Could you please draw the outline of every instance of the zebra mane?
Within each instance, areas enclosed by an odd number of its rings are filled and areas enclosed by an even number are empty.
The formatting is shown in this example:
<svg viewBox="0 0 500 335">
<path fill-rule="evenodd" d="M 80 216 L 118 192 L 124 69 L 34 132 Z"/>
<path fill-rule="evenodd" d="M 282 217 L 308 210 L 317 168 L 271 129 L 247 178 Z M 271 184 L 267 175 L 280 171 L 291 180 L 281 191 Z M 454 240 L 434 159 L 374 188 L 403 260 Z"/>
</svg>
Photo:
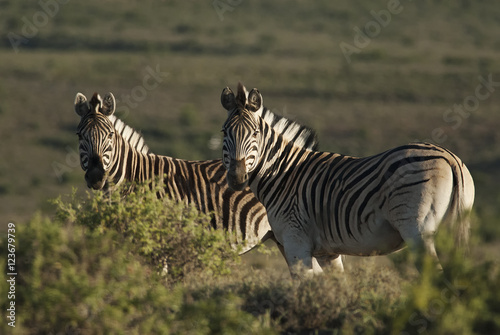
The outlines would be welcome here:
<svg viewBox="0 0 500 335">
<path fill-rule="evenodd" d="M 276 114 L 262 105 L 260 109 L 255 112 L 259 116 L 278 133 L 282 135 L 286 139 L 295 143 L 295 144 L 304 148 L 316 151 L 318 148 L 318 142 L 316 132 L 311 128 L 303 125 L 298 122 Z M 239 102 L 247 101 L 248 97 L 248 92 L 245 87 L 245 86 L 240 83 L 238 85 L 238 91 L 236 100 L 240 99 Z M 245 97 L 243 98 L 243 93 Z"/>
<path fill-rule="evenodd" d="M 146 144 L 142 136 L 139 132 L 135 130 L 131 127 L 127 125 L 120 119 L 113 115 L 109 115 L 108 117 L 113 124 L 113 125 L 118 135 L 119 133 L 123 139 L 133 148 L 144 154 L 150 153 L 149 147 Z"/>
<path fill-rule="evenodd" d="M 286 139 L 293 142 L 297 145 L 307 149 L 314 150 L 318 150 L 318 142 L 316 134 L 314 130 L 297 122 L 298 121 L 291 120 L 283 116 L 277 115 L 265 107 L 256 112 L 260 117 L 278 133 L 279 133 Z"/>
</svg>

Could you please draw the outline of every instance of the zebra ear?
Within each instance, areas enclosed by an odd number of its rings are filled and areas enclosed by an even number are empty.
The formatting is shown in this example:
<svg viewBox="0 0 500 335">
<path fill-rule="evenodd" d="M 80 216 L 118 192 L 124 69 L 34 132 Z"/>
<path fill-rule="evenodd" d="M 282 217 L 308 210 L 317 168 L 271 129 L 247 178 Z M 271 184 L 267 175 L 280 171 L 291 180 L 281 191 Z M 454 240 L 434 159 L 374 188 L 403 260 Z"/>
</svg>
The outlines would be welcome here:
<svg viewBox="0 0 500 335">
<path fill-rule="evenodd" d="M 108 92 L 104 97 L 102 101 L 101 113 L 107 116 L 108 116 L 112 115 L 115 111 L 116 105 L 115 99 L 112 93 Z"/>
<path fill-rule="evenodd" d="M 262 106 L 263 100 L 262 96 L 259 91 L 255 88 L 249 92 L 248 99 L 248 101 L 246 105 L 246 109 L 250 111 L 255 112 L 259 110 Z"/>
<path fill-rule="evenodd" d="M 221 96 L 221 103 L 224 108 L 228 111 L 229 111 L 235 108 L 236 106 L 235 96 L 232 90 L 228 87 L 227 87 L 223 89 Z"/>
<path fill-rule="evenodd" d="M 82 93 L 77 93 L 75 99 L 74 104 L 75 112 L 81 117 L 85 116 L 88 112 L 89 114 L 90 108 L 87 99 Z"/>
</svg>

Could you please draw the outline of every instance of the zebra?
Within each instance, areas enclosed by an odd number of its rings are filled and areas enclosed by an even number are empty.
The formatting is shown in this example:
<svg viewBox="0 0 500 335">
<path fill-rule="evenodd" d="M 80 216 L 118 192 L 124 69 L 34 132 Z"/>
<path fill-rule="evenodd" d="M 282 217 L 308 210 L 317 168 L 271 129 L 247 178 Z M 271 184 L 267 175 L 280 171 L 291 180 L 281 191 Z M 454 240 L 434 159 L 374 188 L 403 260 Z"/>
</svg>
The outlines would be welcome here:
<svg viewBox="0 0 500 335">
<path fill-rule="evenodd" d="M 225 229 L 229 232 L 231 246 L 235 248 L 240 247 L 240 254 L 246 253 L 259 243 L 270 239 L 274 240 L 265 209 L 248 188 L 240 191 L 231 191 L 225 182 L 226 172 L 221 160 L 189 161 L 151 153 L 142 136 L 114 115 L 116 102 L 112 93 L 108 93 L 102 98 L 96 92 L 89 101 L 83 94 L 79 93 L 75 97 L 74 109 L 81 118 L 77 130 L 81 166 L 85 173 L 85 179 L 88 187 L 97 190 L 103 189 L 110 192 L 126 181 L 135 183 L 143 182 L 164 176 L 161 197 L 168 196 L 179 202 L 194 204 L 200 211 L 211 215 L 211 226 L 216 229 Z M 311 130 L 305 127 L 296 127 L 293 122 L 275 114 L 268 110 L 262 110 L 262 115 L 280 131 L 288 130 L 290 138 L 299 134 L 314 134 Z M 317 140 L 313 135 L 309 135 L 308 147 L 317 147 Z"/>
<path fill-rule="evenodd" d="M 340 255 L 353 255 L 364 256 L 388 254 L 401 249 L 407 244 L 416 258 L 415 265 L 422 271 L 423 255 L 429 254 L 438 269 L 442 269 L 437 256 L 433 237 L 442 221 L 449 221 L 457 241 L 467 245 L 470 224 L 467 216 L 474 202 L 474 185 L 472 177 L 464 163 L 454 154 L 445 148 L 427 143 L 410 143 L 373 156 L 361 158 L 326 152 L 321 152 L 298 146 L 270 127 L 259 115 L 258 111 L 262 108 L 263 98 L 257 89 L 252 89 L 247 96 L 235 95 L 227 86 L 222 92 L 221 99 L 222 105 L 228 112 L 228 116 L 222 128 L 224 134 L 222 151 L 223 163 L 227 171 L 227 183 L 232 190 L 240 190 L 249 186 L 259 200 L 266 208 L 271 227 L 277 241 L 283 245 L 285 256 L 293 276 L 298 278 L 316 272 L 311 265 L 311 257 L 330 260 L 334 269 L 343 272 L 343 265 Z M 301 262 L 305 267 L 305 272 L 295 267 Z"/>
</svg>

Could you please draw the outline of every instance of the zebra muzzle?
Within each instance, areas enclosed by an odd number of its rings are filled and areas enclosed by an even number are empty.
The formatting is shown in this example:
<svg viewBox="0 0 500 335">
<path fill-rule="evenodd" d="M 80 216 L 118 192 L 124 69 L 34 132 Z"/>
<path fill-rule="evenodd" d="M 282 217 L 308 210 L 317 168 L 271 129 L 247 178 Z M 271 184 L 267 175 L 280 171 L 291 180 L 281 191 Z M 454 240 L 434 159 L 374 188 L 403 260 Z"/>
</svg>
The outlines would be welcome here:
<svg viewBox="0 0 500 335">
<path fill-rule="evenodd" d="M 90 161 L 91 163 L 85 175 L 85 179 L 88 187 L 95 190 L 99 190 L 103 188 L 105 183 L 106 177 L 106 173 L 104 169 L 103 165 L 100 159 L 95 158 Z"/>
<path fill-rule="evenodd" d="M 248 175 L 246 171 L 246 164 L 245 159 L 238 160 L 230 159 L 229 169 L 227 175 L 227 179 L 228 185 L 232 190 L 236 191 L 240 191 L 244 189 L 247 185 L 248 181 Z"/>
<path fill-rule="evenodd" d="M 102 189 L 104 185 L 105 181 L 105 174 L 103 170 L 97 168 L 95 169 L 89 170 L 85 175 L 86 182 L 88 187 L 93 189 L 96 190 Z"/>
</svg>

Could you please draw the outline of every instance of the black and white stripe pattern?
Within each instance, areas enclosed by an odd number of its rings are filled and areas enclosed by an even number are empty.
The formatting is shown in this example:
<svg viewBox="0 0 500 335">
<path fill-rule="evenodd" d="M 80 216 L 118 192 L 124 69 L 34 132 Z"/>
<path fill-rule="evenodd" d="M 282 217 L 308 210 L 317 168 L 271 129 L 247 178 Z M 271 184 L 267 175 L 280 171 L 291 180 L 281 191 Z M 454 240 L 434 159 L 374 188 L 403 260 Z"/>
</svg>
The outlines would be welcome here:
<svg viewBox="0 0 500 335">
<path fill-rule="evenodd" d="M 82 117 L 77 132 L 80 139 L 80 152 L 82 167 L 86 172 L 85 177 L 88 186 L 95 189 L 107 189 L 111 183 L 117 186 L 125 181 L 134 182 L 144 182 L 163 175 L 163 193 L 158 196 L 168 196 L 180 202 L 195 204 L 200 211 L 212 214 L 212 226 L 217 229 L 228 230 L 232 247 L 243 246 L 242 252 L 246 252 L 263 240 L 273 237 L 270 228 L 265 209 L 248 188 L 240 192 L 235 192 L 228 188 L 226 182 L 226 172 L 220 160 L 196 161 L 188 161 L 154 154 L 150 152 L 141 135 L 114 116 L 115 102 L 111 92 L 102 98 L 96 93 L 89 102 L 82 94 L 78 93 L 75 100 L 75 111 Z M 270 113 L 267 117 L 272 123 L 274 114 Z"/>
<path fill-rule="evenodd" d="M 297 146 L 270 127 L 257 113 L 262 103 L 262 96 L 255 88 L 245 97 L 236 97 L 226 88 L 222 94 L 223 105 L 228 111 L 228 118 L 224 124 L 223 161 L 228 173 L 227 178 L 230 188 L 240 189 L 248 185 L 266 208 L 272 229 L 278 242 L 283 245 L 286 259 L 291 267 L 301 261 L 311 270 L 313 257 L 329 259 L 342 270 L 342 264 L 339 255 L 374 255 L 391 253 L 403 247 L 406 241 L 421 256 L 423 250 L 437 259 L 433 237 L 440 223 L 447 220 L 457 222 L 453 227 L 457 239 L 466 244 L 469 233 L 469 220 L 455 220 L 473 208 L 474 186 L 472 178 L 468 170 L 458 157 L 446 149 L 432 144 L 415 143 L 395 148 L 371 157 L 359 158 L 332 153 L 316 151 Z"/>
</svg>

